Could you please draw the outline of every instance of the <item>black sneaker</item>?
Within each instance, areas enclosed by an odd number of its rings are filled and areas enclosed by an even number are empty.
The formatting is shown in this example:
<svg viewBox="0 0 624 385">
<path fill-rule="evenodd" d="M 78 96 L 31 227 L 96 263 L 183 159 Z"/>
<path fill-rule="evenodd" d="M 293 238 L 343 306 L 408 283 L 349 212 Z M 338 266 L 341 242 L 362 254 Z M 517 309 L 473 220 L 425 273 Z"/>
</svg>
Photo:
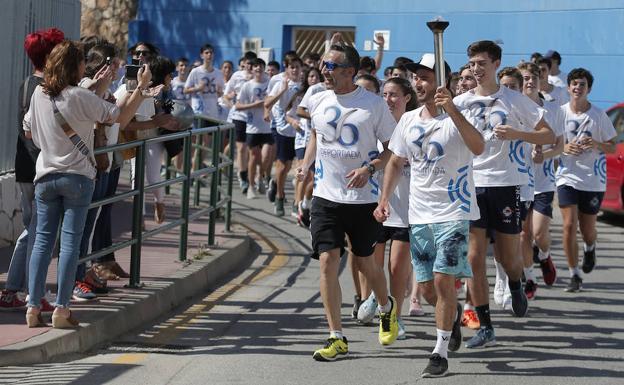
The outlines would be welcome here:
<svg viewBox="0 0 624 385">
<path fill-rule="evenodd" d="M 297 219 L 298 223 L 301 227 L 308 228 L 310 227 L 310 210 L 308 209 L 303 209 L 302 206 L 302 202 L 300 202 L 298 206 L 298 214 Z"/>
<path fill-rule="evenodd" d="M 458 351 L 460 347 L 462 342 L 461 325 L 461 321 L 463 310 L 461 304 L 457 303 L 457 312 L 456 319 L 453 325 L 452 333 L 449 341 L 448 350 L 453 352 Z"/>
<path fill-rule="evenodd" d="M 516 317 L 525 317 L 528 312 L 528 300 L 524 291 L 521 287 L 519 290 L 511 290 L 512 308 L 513 312 Z"/>
<path fill-rule="evenodd" d="M 354 297 L 354 303 L 352 311 L 352 319 L 356 319 L 357 321 L 357 316 L 359 308 L 362 302 L 360 296 L 356 295 Z"/>
<path fill-rule="evenodd" d="M 284 198 L 277 198 L 275 201 L 275 203 L 274 212 L 276 216 L 280 216 L 280 217 L 285 215 L 284 204 Z"/>
<path fill-rule="evenodd" d="M 277 185 L 274 179 L 271 179 L 269 183 L 269 184 L 268 188 L 266 192 L 268 200 L 271 202 L 275 202 L 277 190 Z"/>
<path fill-rule="evenodd" d="M 537 245 L 533 245 L 533 260 L 534 264 L 538 264 L 540 263 L 539 254 L 539 249 Z"/>
<path fill-rule="evenodd" d="M 428 365 L 423 371 L 421 375 L 422 378 L 434 378 L 441 377 L 445 376 L 448 372 L 448 359 L 441 357 L 439 354 L 435 353 L 430 356 Z"/>
<path fill-rule="evenodd" d="M 565 289 L 566 292 L 577 292 L 581 291 L 582 285 L 582 279 L 576 274 L 572 276 L 568 285 Z"/>
<path fill-rule="evenodd" d="M 591 272 L 593 269 L 595 265 L 596 261 L 595 250 L 595 245 L 594 248 L 590 251 L 584 251 L 584 256 L 582 266 L 582 271 L 587 274 Z"/>
</svg>

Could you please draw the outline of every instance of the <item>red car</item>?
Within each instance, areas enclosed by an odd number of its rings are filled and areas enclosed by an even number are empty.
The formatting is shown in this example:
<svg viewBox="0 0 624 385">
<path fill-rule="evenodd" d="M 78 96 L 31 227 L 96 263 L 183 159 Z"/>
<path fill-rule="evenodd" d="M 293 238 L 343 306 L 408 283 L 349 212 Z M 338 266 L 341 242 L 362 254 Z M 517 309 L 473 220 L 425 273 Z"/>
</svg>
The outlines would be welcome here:
<svg viewBox="0 0 624 385">
<path fill-rule="evenodd" d="M 617 145 L 615 153 L 606 155 L 607 161 L 607 177 L 606 190 L 601 207 L 602 210 L 617 213 L 624 213 L 624 206 L 623 202 L 624 192 L 624 103 L 620 103 L 608 109 L 607 114 L 611 120 L 616 130 L 617 134 L 616 141 Z"/>
</svg>

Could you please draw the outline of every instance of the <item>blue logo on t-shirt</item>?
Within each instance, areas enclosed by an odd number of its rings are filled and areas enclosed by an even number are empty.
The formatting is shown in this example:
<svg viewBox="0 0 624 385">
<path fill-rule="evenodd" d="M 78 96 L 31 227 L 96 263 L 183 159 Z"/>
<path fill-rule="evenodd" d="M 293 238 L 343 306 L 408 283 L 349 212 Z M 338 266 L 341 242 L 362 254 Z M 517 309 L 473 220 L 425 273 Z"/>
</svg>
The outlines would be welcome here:
<svg viewBox="0 0 624 385">
<path fill-rule="evenodd" d="M 594 161 L 594 173 L 600 178 L 600 182 L 602 183 L 606 183 L 606 157 L 603 152 L 599 158 Z"/>
<path fill-rule="evenodd" d="M 316 183 L 322 179 L 323 179 L 324 170 L 322 160 L 318 159 L 316 162 L 314 178 L 313 187 L 316 188 Z"/>
<path fill-rule="evenodd" d="M 555 181 L 554 163 L 554 159 L 549 159 L 543 162 L 543 172 L 545 177 L 552 183 L 556 182 Z"/>
<path fill-rule="evenodd" d="M 471 195 L 468 189 L 469 188 L 468 177 L 468 170 L 469 166 L 467 165 L 457 170 L 459 174 L 456 181 L 451 178 L 448 184 L 448 194 L 451 201 L 453 203 L 458 200 L 461 202 L 460 209 L 466 212 L 470 213 L 471 199 L 470 201 Z"/>
<path fill-rule="evenodd" d="M 333 106 L 329 106 L 324 111 L 324 115 L 329 111 L 333 111 L 335 116 L 326 123 L 335 129 L 335 140 L 337 136 L 338 143 L 345 147 L 349 147 L 354 145 L 358 142 L 359 138 L 359 132 L 358 128 L 354 125 L 350 123 L 345 123 L 346 116 L 356 111 L 356 110 L 349 111 L 343 120 L 339 122 L 342 114 L 341 110 L 337 107 Z M 351 132 L 351 139 L 347 138 L 345 139 L 343 136 L 343 128 L 348 128 Z"/>
<path fill-rule="evenodd" d="M 527 173 L 527 166 L 526 166 L 523 141 L 509 141 L 509 154 L 508 156 L 511 163 L 517 163 L 519 167 L 518 166 L 518 171 L 522 173 Z"/>
</svg>

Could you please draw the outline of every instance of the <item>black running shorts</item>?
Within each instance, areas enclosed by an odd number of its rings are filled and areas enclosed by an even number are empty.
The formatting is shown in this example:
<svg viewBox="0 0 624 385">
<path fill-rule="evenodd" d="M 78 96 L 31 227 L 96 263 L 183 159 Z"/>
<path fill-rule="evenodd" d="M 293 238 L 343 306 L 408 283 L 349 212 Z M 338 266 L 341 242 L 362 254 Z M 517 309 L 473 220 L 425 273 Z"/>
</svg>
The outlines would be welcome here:
<svg viewBox="0 0 624 385">
<path fill-rule="evenodd" d="M 349 237 L 351 244 L 351 250 L 354 255 L 361 257 L 367 257 L 373 254 L 376 243 L 382 230 L 382 224 L 376 221 L 372 215 L 378 203 L 360 204 L 353 204 L 337 203 L 315 196 L 312 201 L 311 216 L 311 231 L 313 251 L 318 254 L 334 249 L 345 248 L 345 234 Z"/>
</svg>

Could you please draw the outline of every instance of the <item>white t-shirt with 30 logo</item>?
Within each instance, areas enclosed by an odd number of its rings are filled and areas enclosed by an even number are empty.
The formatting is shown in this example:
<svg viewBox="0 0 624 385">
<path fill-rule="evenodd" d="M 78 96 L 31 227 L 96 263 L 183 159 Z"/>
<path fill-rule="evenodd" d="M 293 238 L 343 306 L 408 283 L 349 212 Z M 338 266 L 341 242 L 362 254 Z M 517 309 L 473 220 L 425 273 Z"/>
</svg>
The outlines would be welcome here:
<svg viewBox="0 0 624 385">
<path fill-rule="evenodd" d="M 185 85 L 185 87 L 189 88 L 198 86 L 202 80 L 207 85 L 203 90 L 192 94 L 191 105 L 195 113 L 201 113 L 217 119 L 220 117 L 218 102 L 218 90 L 223 91 L 224 85 L 224 79 L 221 71 L 215 68 L 209 73 L 202 65 L 191 70 Z"/>
<path fill-rule="evenodd" d="M 389 149 L 398 156 L 408 159 L 411 165 L 411 179 L 409 197 L 409 224 L 426 224 L 460 220 L 475 220 L 480 217 L 476 199 L 472 168 L 473 154 L 466 146 L 460 133 L 448 115 L 444 114 L 431 119 L 422 120 L 421 115 L 424 106 L 415 110 L 405 113 L 400 120 L 389 144 Z"/>
<path fill-rule="evenodd" d="M 377 141 L 387 142 L 392 135 L 396 123 L 385 102 L 382 98 L 358 86 L 352 93 L 338 95 L 329 90 L 315 94 L 310 98 L 309 107 L 313 129 L 316 131 L 317 145 L 314 195 L 337 203 L 358 204 L 377 202 L 380 188 L 379 182 L 375 176 L 369 178 L 369 182 L 362 188 L 346 188 L 349 180 L 346 176 L 350 171 L 361 167 L 379 156 Z"/>
<path fill-rule="evenodd" d="M 265 122 L 263 117 L 264 111 L 263 106 L 236 112 L 244 114 L 246 123 L 246 134 L 253 134 L 272 133 L 268 122 Z M 257 82 L 253 79 L 244 83 L 240 90 L 238 101 L 242 104 L 250 104 L 265 99 L 267 92 L 268 79 L 264 82 Z"/>
<path fill-rule="evenodd" d="M 544 115 L 545 111 L 529 98 L 520 93 L 501 86 L 497 92 L 491 95 L 483 96 L 476 95 L 473 89 L 454 98 L 454 102 L 460 110 L 469 110 L 464 115 L 470 117 L 476 128 L 480 130 L 485 140 L 485 151 L 480 155 L 475 157 L 473 163 L 475 187 L 515 186 L 527 184 L 529 180 L 523 141 L 498 140 L 494 135 L 493 128 L 502 124 L 509 125 L 518 130 L 532 131 Z"/>
<path fill-rule="evenodd" d="M 556 175 L 556 186 L 566 185 L 582 191 L 604 192 L 606 188 L 606 155 L 597 149 L 585 150 L 581 155 L 570 155 L 563 153 L 560 157 L 560 163 Z M 564 141 L 568 143 L 575 139 L 579 140 L 588 136 L 599 142 L 604 142 L 614 139 L 617 134 L 611 121 L 604 111 L 592 105 L 588 111 L 580 114 L 574 114 L 568 103 L 560 107 L 564 115 L 565 126 Z"/>
</svg>

